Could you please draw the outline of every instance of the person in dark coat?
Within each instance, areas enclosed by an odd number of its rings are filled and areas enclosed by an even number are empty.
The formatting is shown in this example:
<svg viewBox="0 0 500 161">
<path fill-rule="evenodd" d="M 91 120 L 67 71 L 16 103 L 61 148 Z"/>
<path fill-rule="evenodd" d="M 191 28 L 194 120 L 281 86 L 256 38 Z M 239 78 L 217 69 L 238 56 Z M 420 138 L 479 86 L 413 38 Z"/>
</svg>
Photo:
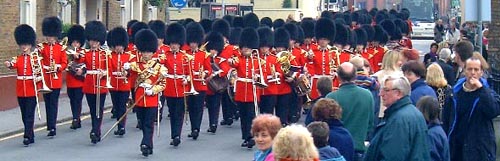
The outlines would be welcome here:
<svg viewBox="0 0 500 161">
<path fill-rule="evenodd" d="M 446 134 L 441 126 L 441 122 L 439 118 L 440 112 L 440 107 L 437 99 L 433 98 L 429 96 L 423 96 L 417 103 L 417 107 L 423 114 L 428 126 L 428 133 L 427 131 L 428 139 L 428 143 L 430 151 L 431 161 L 450 161 L 450 158 L 448 140 Z"/>
<path fill-rule="evenodd" d="M 436 43 L 432 43 L 430 47 L 430 52 L 424 55 L 424 61 L 423 61 L 426 66 L 433 62 L 436 62 L 438 59 L 438 54 L 437 52 L 438 48 L 438 44 Z"/>
<path fill-rule="evenodd" d="M 348 161 L 353 161 L 354 157 L 354 144 L 353 139 L 349 131 L 345 128 L 340 120 L 342 113 L 342 109 L 338 103 L 334 99 L 322 98 L 317 101 L 314 106 L 312 110 L 312 115 L 315 121 L 319 121 L 327 123 L 330 129 L 329 134 L 329 145 L 332 147 L 337 148 L 344 158 Z"/>
<path fill-rule="evenodd" d="M 451 54 L 451 50 L 447 48 L 445 48 L 441 50 L 439 54 L 439 59 L 437 62 L 443 71 L 445 78 L 450 86 L 453 86 L 455 83 L 455 77 L 454 73 L 455 73 L 453 68 L 450 64 L 449 66 Z"/>
<path fill-rule="evenodd" d="M 389 160 L 394 161 L 426 161 L 430 160 L 427 142 L 427 126 L 423 116 L 412 103 L 409 96 L 411 87 L 409 82 L 405 77 L 390 75 L 382 79 L 384 83 L 380 91 L 380 93 L 384 106 L 388 107 L 384 112 L 384 116 L 376 128 L 374 135 L 366 152 L 364 160 L 369 161 Z"/>
<path fill-rule="evenodd" d="M 405 76 L 409 81 L 411 84 L 411 93 L 410 97 L 413 104 L 416 105 L 416 104 L 420 98 L 427 95 L 437 98 L 437 97 L 433 89 L 425 82 L 426 74 L 426 69 L 423 63 L 412 60 L 412 61 L 407 62 L 402 66 L 402 70 Z"/>
<path fill-rule="evenodd" d="M 344 158 L 336 148 L 329 146 L 328 142 L 329 138 L 329 128 L 327 123 L 317 121 L 312 123 L 307 126 L 308 131 L 311 132 L 314 142 L 315 145 L 318 149 L 321 161 L 345 161 L 345 159 Z"/>
<path fill-rule="evenodd" d="M 321 77 L 318 79 L 317 88 L 318 90 L 321 95 L 321 96 L 316 99 L 315 99 L 310 102 L 312 105 L 311 111 L 310 109 L 308 112 L 305 120 L 305 124 L 306 126 L 313 122 L 314 120 L 312 116 L 312 108 L 315 108 L 314 107 L 314 103 L 318 101 L 319 99 L 324 98 L 325 98 L 327 94 L 329 94 L 332 90 L 332 82 L 333 80 L 329 77 Z"/>
<path fill-rule="evenodd" d="M 499 97 L 489 86 L 486 79 L 482 78 L 483 72 L 483 68 L 479 59 L 475 58 L 470 58 L 465 61 L 464 78 L 459 79 L 453 89 L 453 96 L 446 104 L 443 115 L 443 126 L 449 137 L 451 160 L 456 161 L 494 161 L 496 158 L 496 142 L 492 119 L 496 118 L 500 113 Z"/>
</svg>

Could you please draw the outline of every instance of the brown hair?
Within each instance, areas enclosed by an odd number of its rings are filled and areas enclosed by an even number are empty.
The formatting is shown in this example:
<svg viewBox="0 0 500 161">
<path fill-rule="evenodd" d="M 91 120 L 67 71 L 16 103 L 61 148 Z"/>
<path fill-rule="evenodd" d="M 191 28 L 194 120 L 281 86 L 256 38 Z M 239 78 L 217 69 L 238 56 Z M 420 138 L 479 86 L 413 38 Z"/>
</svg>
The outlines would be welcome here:
<svg viewBox="0 0 500 161">
<path fill-rule="evenodd" d="M 312 115 L 315 121 L 326 121 L 336 119 L 341 119 L 342 113 L 342 109 L 338 103 L 335 100 L 326 98 L 321 98 L 315 103 L 312 111 Z"/>
<path fill-rule="evenodd" d="M 426 121 L 429 122 L 439 123 L 439 119 L 440 111 L 441 111 L 440 106 L 438 100 L 430 96 L 422 96 L 417 103 L 417 107 L 422 113 Z"/>
<path fill-rule="evenodd" d="M 475 58 L 480 60 L 481 66 L 483 68 L 483 72 L 485 70 L 488 70 L 490 67 L 488 63 L 484 58 L 479 52 L 475 51 L 476 52 L 473 52 L 472 58 Z"/>
<path fill-rule="evenodd" d="M 262 115 L 258 115 L 252 122 L 251 133 L 254 135 L 259 132 L 264 131 L 268 131 L 272 139 L 273 138 L 274 138 L 278 132 L 282 127 L 282 125 L 279 118 L 273 115 L 269 114 L 260 114 Z"/>
</svg>

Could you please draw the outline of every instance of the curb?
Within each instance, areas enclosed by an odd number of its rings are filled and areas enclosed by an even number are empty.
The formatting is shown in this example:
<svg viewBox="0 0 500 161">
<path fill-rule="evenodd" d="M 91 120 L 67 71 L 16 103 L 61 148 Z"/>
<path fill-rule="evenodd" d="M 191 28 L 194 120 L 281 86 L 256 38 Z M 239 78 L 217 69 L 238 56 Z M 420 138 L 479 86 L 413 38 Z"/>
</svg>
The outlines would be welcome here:
<svg viewBox="0 0 500 161">
<path fill-rule="evenodd" d="M 21 127 L 21 128 L 14 130 L 8 131 L 4 133 L 0 134 L 0 139 L 3 138 L 9 137 L 17 134 L 25 132 L 24 131 L 24 127 Z M 68 116 L 68 117 L 61 118 L 57 120 L 56 125 L 57 127 L 57 124 L 65 122 L 72 120 L 72 116 Z M 34 125 L 34 129 L 42 128 L 43 127 L 47 125 L 47 123 L 45 122 L 41 123 L 39 123 Z M 81 117 L 90 115 L 90 111 L 86 111 L 88 112 L 83 112 L 81 115 Z M 111 106 L 105 106 L 104 109 L 105 110 L 111 109 L 112 108 L 112 104 Z M 104 115 L 104 110 L 103 113 Z"/>
</svg>

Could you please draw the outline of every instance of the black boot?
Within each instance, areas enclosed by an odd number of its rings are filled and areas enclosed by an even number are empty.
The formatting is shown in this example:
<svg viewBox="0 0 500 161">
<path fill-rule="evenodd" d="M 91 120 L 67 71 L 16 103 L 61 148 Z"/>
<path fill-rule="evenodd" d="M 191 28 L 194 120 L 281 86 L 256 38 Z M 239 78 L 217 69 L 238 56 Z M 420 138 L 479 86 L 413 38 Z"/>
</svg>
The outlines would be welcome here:
<svg viewBox="0 0 500 161">
<path fill-rule="evenodd" d="M 253 147 L 254 145 L 255 147 L 255 141 L 252 139 L 250 139 L 246 142 L 248 142 L 247 147 L 248 149 L 252 149 Z"/>
<path fill-rule="evenodd" d="M 148 157 L 148 155 L 152 154 L 152 149 L 150 148 L 146 145 L 141 145 L 140 147 L 142 148 L 140 149 L 142 153 L 143 156 Z"/>
<path fill-rule="evenodd" d="M 173 137 L 175 138 L 171 141 L 170 145 L 172 145 L 176 147 L 181 143 L 180 137 L 176 136 L 178 137 Z"/>
<path fill-rule="evenodd" d="M 114 135 L 122 136 L 126 133 L 125 128 L 120 128 L 114 132 Z"/>
<path fill-rule="evenodd" d="M 221 125 L 228 125 L 229 126 L 233 124 L 233 120 L 231 119 L 227 119 L 229 120 L 222 120 L 220 124 Z"/>
<path fill-rule="evenodd" d="M 34 139 L 32 138 L 24 138 L 23 141 L 24 146 L 28 146 L 30 144 L 34 143 Z"/>
<path fill-rule="evenodd" d="M 213 124 L 215 125 L 210 125 L 209 130 L 208 128 L 207 132 L 215 134 L 217 129 L 217 125 Z"/>
<path fill-rule="evenodd" d="M 241 145 L 241 147 L 247 147 L 248 145 L 248 141 L 246 139 Z"/>
<path fill-rule="evenodd" d="M 196 129 L 194 130 L 189 134 L 188 133 L 188 137 L 192 137 L 194 140 L 198 140 L 197 139 L 199 135 L 199 130 Z"/>
<path fill-rule="evenodd" d="M 54 137 L 56 134 L 56 130 L 54 129 L 50 129 L 48 134 L 46 135 L 49 137 Z"/>
<path fill-rule="evenodd" d="M 81 121 L 77 119 L 73 119 L 72 123 L 71 124 L 70 129 L 74 129 L 75 130 L 79 128 L 81 128 Z"/>
<path fill-rule="evenodd" d="M 99 136 L 95 133 L 94 132 L 90 133 L 90 135 L 91 143 L 95 144 L 99 142 L 100 142 L 101 139 L 100 136 Z"/>
</svg>

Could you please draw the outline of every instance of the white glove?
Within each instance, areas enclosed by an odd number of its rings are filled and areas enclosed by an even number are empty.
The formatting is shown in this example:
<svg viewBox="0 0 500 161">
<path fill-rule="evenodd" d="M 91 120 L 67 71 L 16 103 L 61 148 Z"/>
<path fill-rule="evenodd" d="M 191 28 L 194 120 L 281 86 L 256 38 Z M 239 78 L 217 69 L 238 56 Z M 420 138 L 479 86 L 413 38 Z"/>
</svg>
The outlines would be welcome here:
<svg viewBox="0 0 500 161">
<path fill-rule="evenodd" d="M 146 88 L 145 90 L 145 94 L 149 96 L 152 96 L 154 94 L 152 89 L 150 88 Z"/>
<path fill-rule="evenodd" d="M 124 63 L 123 65 L 123 69 L 128 70 L 130 69 L 130 63 Z"/>
<path fill-rule="evenodd" d="M 153 86 L 150 84 L 146 83 L 142 83 L 138 85 L 140 86 L 138 87 L 142 87 L 148 89 L 149 89 Z"/>
<path fill-rule="evenodd" d="M 184 78 L 182 83 L 183 85 L 187 85 L 189 80 L 190 80 L 190 79 L 189 75 L 188 77 Z"/>
</svg>

